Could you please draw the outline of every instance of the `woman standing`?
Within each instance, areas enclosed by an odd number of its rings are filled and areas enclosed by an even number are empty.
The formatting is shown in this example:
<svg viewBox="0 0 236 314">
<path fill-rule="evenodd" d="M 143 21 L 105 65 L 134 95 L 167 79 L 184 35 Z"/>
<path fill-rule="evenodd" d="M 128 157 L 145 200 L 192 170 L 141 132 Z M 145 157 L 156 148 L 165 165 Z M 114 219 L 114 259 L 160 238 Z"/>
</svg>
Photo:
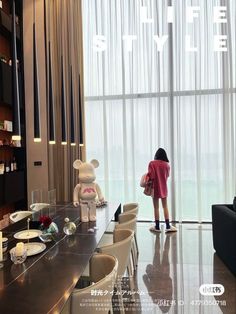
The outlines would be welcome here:
<svg viewBox="0 0 236 314">
<path fill-rule="evenodd" d="M 155 226 L 151 227 L 149 231 L 161 232 L 159 222 L 159 199 L 161 199 L 165 219 L 166 227 L 166 232 L 174 232 L 178 230 L 175 227 L 170 225 L 169 220 L 169 214 L 167 202 L 167 196 L 168 192 L 167 187 L 167 180 L 169 176 L 170 169 L 169 162 L 166 152 L 163 148 L 159 148 L 156 153 L 153 161 L 150 162 L 148 168 L 148 176 L 152 182 L 154 192 L 153 197 L 153 201 L 155 221 Z"/>
</svg>

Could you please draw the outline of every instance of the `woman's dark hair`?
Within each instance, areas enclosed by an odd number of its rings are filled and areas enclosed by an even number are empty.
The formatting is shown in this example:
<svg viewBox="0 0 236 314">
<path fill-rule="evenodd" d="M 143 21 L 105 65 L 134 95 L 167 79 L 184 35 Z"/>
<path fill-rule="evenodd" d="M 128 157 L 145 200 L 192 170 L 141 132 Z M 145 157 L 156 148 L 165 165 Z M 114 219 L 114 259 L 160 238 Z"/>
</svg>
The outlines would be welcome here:
<svg viewBox="0 0 236 314">
<path fill-rule="evenodd" d="M 160 160 L 164 161 L 169 162 L 169 160 L 167 156 L 166 152 L 163 148 L 159 148 L 156 152 L 154 158 L 154 160 Z"/>
</svg>

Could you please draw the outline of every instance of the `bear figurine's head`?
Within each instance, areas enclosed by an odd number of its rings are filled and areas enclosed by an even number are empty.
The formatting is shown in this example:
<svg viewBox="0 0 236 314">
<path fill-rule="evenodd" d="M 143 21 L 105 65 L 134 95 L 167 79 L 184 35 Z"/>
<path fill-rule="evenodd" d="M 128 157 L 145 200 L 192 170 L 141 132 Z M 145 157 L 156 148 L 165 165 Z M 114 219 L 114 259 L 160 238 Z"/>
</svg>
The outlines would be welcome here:
<svg viewBox="0 0 236 314">
<path fill-rule="evenodd" d="M 79 177 L 79 182 L 84 183 L 91 183 L 95 181 L 96 177 L 95 172 L 95 167 L 96 169 L 99 165 L 99 162 L 95 159 L 94 159 L 89 162 L 82 162 L 82 161 L 77 159 L 77 160 L 74 161 L 73 166 L 75 169 L 79 170 L 79 174 L 78 179 Z"/>
</svg>

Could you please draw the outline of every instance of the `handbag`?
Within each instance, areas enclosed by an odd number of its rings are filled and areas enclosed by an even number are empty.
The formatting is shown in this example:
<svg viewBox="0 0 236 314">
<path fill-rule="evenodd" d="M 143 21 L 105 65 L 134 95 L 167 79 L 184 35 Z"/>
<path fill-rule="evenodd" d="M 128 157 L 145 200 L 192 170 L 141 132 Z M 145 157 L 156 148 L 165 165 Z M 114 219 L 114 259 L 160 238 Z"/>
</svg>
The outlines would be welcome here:
<svg viewBox="0 0 236 314">
<path fill-rule="evenodd" d="M 145 174 L 141 177 L 140 184 L 140 186 L 144 188 L 144 189 L 143 193 L 147 196 L 153 196 L 153 181 L 151 180 L 150 179 L 147 173 Z"/>
<path fill-rule="evenodd" d="M 147 181 L 148 183 L 148 176 L 146 172 L 141 178 L 140 183 L 140 187 L 141 187 L 145 188 L 146 186 Z"/>
<path fill-rule="evenodd" d="M 144 192 L 143 193 L 147 196 L 153 196 L 153 191 L 154 193 L 152 181 L 149 181 L 146 185 L 144 189 Z"/>
</svg>

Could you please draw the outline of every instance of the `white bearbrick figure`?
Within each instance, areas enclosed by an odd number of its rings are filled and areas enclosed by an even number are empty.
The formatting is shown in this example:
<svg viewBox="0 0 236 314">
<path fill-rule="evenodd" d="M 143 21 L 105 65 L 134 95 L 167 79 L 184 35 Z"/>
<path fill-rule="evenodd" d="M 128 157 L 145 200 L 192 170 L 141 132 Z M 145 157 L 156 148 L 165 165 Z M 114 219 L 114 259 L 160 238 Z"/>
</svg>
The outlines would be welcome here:
<svg viewBox="0 0 236 314">
<path fill-rule="evenodd" d="M 81 221 L 84 222 L 92 221 L 96 221 L 96 198 L 98 197 L 99 201 L 103 203 L 104 199 L 101 190 L 99 186 L 95 181 L 96 178 L 95 173 L 95 168 L 99 167 L 99 162 L 94 159 L 89 162 L 83 162 L 78 159 L 74 161 L 73 166 L 75 169 L 79 170 L 79 183 L 75 186 L 73 196 L 73 203 L 76 208 L 79 204 L 81 208 Z"/>
</svg>

